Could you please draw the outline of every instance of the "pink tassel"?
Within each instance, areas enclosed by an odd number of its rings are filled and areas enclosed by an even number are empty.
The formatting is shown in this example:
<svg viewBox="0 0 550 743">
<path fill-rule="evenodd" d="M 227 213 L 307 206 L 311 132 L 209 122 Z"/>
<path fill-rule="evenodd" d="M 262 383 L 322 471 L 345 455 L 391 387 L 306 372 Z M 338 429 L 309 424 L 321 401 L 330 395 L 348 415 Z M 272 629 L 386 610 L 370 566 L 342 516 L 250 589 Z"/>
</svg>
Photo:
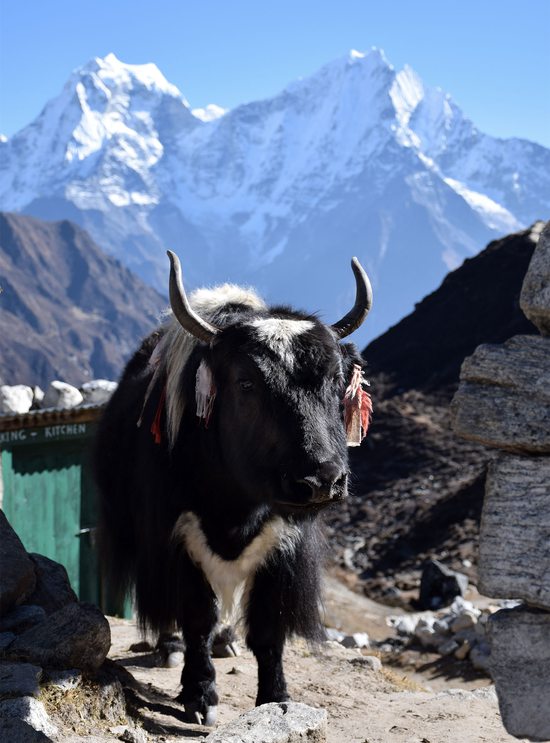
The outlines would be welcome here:
<svg viewBox="0 0 550 743">
<path fill-rule="evenodd" d="M 204 359 L 200 364 L 197 371 L 195 393 L 196 391 L 196 415 L 204 420 L 205 427 L 208 427 L 209 421 L 212 413 L 213 405 L 216 395 L 216 389 L 213 380 L 212 374 Z"/>
<path fill-rule="evenodd" d="M 345 423 L 347 442 L 348 446 L 359 446 L 366 435 L 370 424 L 372 413 L 372 401 L 370 396 L 361 386 L 369 382 L 364 378 L 361 366 L 355 364 L 354 367 L 351 381 L 346 390 L 344 397 Z"/>
</svg>

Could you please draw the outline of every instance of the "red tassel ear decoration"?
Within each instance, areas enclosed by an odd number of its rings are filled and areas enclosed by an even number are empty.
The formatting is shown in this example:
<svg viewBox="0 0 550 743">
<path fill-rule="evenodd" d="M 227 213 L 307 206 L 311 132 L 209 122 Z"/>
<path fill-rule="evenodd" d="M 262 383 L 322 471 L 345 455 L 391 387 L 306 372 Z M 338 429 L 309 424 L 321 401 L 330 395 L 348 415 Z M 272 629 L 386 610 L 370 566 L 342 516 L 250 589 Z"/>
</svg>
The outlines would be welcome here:
<svg viewBox="0 0 550 743">
<path fill-rule="evenodd" d="M 367 433 L 372 414 L 372 401 L 370 395 L 363 389 L 362 384 L 369 385 L 368 381 L 364 378 L 362 369 L 360 365 L 354 364 L 351 382 L 345 392 L 344 399 L 345 423 L 347 442 L 348 446 L 359 446 Z"/>
<path fill-rule="evenodd" d="M 154 442 L 156 445 L 160 444 L 162 439 L 161 426 L 161 419 L 164 407 L 165 400 L 166 396 L 166 386 L 164 386 L 160 396 L 159 401 L 157 408 L 156 413 L 151 426 L 150 431 L 153 436 Z"/>
</svg>

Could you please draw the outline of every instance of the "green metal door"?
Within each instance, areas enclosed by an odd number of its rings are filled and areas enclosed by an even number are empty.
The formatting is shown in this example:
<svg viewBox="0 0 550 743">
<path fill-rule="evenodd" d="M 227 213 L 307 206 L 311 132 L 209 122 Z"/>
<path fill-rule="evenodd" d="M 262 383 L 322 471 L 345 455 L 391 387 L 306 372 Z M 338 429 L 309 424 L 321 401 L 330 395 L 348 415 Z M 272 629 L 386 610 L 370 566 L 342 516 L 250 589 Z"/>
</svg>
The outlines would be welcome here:
<svg viewBox="0 0 550 743">
<path fill-rule="evenodd" d="M 81 528 L 81 455 L 79 449 L 71 444 L 57 443 L 56 446 L 43 447 L 31 445 L 15 448 L 5 452 L 3 457 L 4 487 L 4 512 L 28 551 L 42 554 L 63 564 L 67 570 L 71 584 L 76 593 L 80 594 L 80 548 L 78 535 Z"/>
</svg>

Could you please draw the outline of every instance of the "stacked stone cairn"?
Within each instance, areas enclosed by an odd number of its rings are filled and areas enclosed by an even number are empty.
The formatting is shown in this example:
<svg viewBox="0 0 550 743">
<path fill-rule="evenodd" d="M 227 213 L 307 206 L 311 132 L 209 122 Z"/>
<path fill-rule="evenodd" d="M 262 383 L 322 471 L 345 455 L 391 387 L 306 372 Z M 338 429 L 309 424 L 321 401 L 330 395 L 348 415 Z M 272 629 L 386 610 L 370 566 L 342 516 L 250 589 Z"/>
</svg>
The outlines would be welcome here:
<svg viewBox="0 0 550 743">
<path fill-rule="evenodd" d="M 99 670 L 105 660 L 111 641 L 109 624 L 98 608 L 90 604 L 79 602 L 70 585 L 65 568 L 47 557 L 28 553 L 0 509 L 0 740 L 12 743 L 56 740 L 61 733 L 55 710 L 63 708 L 65 718 L 73 705 L 74 718 L 79 724 L 82 713 L 90 715 L 90 700 L 94 697 L 100 726 L 126 722 L 124 694 L 120 682 L 115 678 L 108 678 Z"/>
<path fill-rule="evenodd" d="M 459 388 L 453 401 L 454 428 L 458 435 L 499 450 L 489 467 L 480 531 L 479 588 L 487 596 L 522 600 L 521 606 L 496 612 L 488 621 L 488 637 L 491 650 L 489 668 L 496 687 L 503 723 L 512 735 L 541 741 L 550 739 L 550 221 L 542 232 L 523 283 L 519 304 L 527 317 L 539 329 L 540 335 L 516 336 L 501 345 L 481 345 L 463 363 Z"/>
</svg>

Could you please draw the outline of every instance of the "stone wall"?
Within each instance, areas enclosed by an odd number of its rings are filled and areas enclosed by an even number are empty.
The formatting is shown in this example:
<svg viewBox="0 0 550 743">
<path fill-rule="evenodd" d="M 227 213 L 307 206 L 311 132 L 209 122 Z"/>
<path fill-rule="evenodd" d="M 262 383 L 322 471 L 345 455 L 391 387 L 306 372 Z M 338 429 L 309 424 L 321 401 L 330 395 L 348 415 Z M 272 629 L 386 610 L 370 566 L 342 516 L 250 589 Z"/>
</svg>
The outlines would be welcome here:
<svg viewBox="0 0 550 743">
<path fill-rule="evenodd" d="M 488 471 L 480 533 L 479 578 L 481 591 L 490 597 L 518 599 L 524 602 L 513 609 L 501 610 L 491 617 L 489 633 L 491 648 L 490 671 L 496 686 L 503 723 L 510 734 L 539 741 L 550 739 L 550 221 L 543 230 L 523 284 L 520 305 L 527 317 L 540 331 L 541 336 L 515 336 L 502 345 L 481 345 L 462 365 L 460 385 L 452 403 L 455 432 L 463 438 L 481 443 L 497 451 Z"/>
</svg>

